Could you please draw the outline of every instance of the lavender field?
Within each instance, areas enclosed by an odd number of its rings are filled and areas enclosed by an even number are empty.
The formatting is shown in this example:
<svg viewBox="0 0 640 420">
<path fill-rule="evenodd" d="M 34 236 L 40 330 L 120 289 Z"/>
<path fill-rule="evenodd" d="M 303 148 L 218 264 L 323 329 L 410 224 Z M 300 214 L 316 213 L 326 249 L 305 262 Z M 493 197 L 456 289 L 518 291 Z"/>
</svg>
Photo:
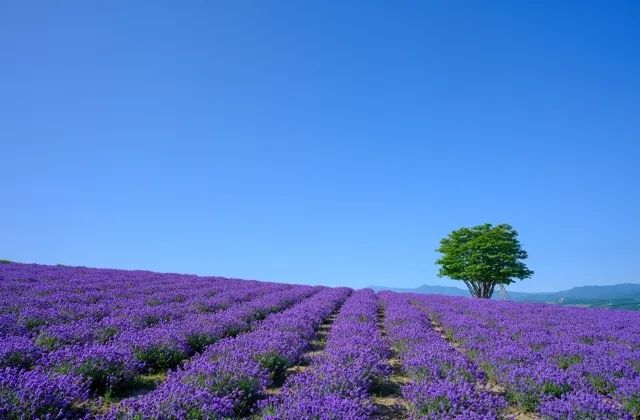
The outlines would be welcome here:
<svg viewBox="0 0 640 420">
<path fill-rule="evenodd" d="M 147 272 L 19 264 L 0 264 L 0 418 L 5 419 L 257 419 L 507 419 L 640 419 L 640 312 L 615 310 L 576 308 L 453 297 L 292 285 L 224 278 Z"/>
</svg>

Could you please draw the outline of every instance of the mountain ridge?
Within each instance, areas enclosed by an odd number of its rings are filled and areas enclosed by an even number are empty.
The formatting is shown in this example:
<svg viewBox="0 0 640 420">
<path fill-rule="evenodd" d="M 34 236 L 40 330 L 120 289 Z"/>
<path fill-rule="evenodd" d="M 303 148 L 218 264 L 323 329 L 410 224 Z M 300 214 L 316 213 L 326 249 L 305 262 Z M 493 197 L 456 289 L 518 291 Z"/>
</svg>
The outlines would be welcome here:
<svg viewBox="0 0 640 420">
<path fill-rule="evenodd" d="M 640 299 L 640 283 L 623 283 L 614 285 L 597 285 L 577 286 L 570 289 L 554 292 L 519 292 L 506 290 L 511 300 L 524 301 L 554 301 L 577 300 L 593 300 L 597 299 L 604 300 Z M 369 286 L 369 288 L 375 291 L 389 290 L 404 293 L 439 294 L 454 296 L 470 296 L 469 291 L 458 287 L 450 286 L 430 285 L 424 284 L 415 288 L 397 288 L 382 286 Z M 492 297 L 496 298 L 497 292 Z"/>
</svg>

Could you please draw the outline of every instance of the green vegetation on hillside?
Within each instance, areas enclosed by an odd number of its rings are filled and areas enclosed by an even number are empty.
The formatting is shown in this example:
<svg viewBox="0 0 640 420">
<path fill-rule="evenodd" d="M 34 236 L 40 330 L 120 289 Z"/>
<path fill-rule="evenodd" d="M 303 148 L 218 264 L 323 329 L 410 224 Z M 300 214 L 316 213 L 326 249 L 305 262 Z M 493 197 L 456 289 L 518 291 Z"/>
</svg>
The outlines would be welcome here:
<svg viewBox="0 0 640 420">
<path fill-rule="evenodd" d="M 640 310 L 640 299 L 574 299 L 570 300 L 564 300 L 561 302 L 548 302 L 551 303 L 558 304 L 564 306 L 578 306 L 596 308 L 627 309 L 630 310 Z"/>
</svg>

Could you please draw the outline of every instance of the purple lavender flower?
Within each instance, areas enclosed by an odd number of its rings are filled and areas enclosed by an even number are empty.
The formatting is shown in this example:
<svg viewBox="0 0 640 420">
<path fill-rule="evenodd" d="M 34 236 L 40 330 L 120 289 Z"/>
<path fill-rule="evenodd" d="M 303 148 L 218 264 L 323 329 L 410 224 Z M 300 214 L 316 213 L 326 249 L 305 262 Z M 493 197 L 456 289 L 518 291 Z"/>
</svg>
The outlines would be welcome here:
<svg viewBox="0 0 640 420">
<path fill-rule="evenodd" d="M 167 369 L 174 368 L 191 354 L 192 350 L 184 340 L 182 334 L 170 325 L 160 325 L 155 327 L 133 332 L 127 332 L 121 335 L 117 341 L 117 345 L 128 349 L 140 361 L 144 363 L 146 369 L 153 372 L 160 371 L 166 371 Z"/>
<path fill-rule="evenodd" d="M 432 328 L 428 315 L 410 302 L 410 297 L 391 293 L 380 293 L 381 298 L 385 303 L 385 325 L 390 341 L 396 348 L 402 360 L 404 369 L 413 381 L 402 388 L 403 395 L 410 404 L 411 419 L 491 419 L 499 418 L 506 404 L 505 399 L 481 390 L 476 386 L 485 383 L 486 378 L 474 363 L 453 347 L 437 332 Z"/>
<path fill-rule="evenodd" d="M 633 414 L 636 418 L 640 417 L 640 375 L 638 375 L 633 378 L 625 378 L 617 381 L 616 392 L 615 396 L 629 412 Z"/>
<path fill-rule="evenodd" d="M 79 377 L 67 375 L 50 375 L 39 370 L 23 371 L 11 368 L 0 369 L 0 418 L 14 420 L 45 418 L 80 418 L 84 413 L 76 404 L 88 399 L 86 386 Z"/>
<path fill-rule="evenodd" d="M 368 418 L 373 411 L 373 404 L 368 391 L 374 383 L 389 373 L 387 362 L 389 350 L 377 327 L 377 319 L 378 303 L 372 290 L 360 290 L 352 294 L 342 307 L 328 334 L 324 353 L 319 357 L 315 358 L 309 370 L 288 378 L 280 395 L 271 397 L 259 403 L 258 408 L 262 409 L 264 418 L 269 419 L 357 419 Z"/>
<path fill-rule="evenodd" d="M 329 376 L 323 377 L 311 372 L 305 372 L 294 376 L 286 383 L 282 393 L 278 396 L 272 397 L 259 403 L 258 408 L 262 410 L 262 417 L 266 420 L 312 420 L 316 419 L 339 420 L 347 419 L 352 420 L 369 418 L 373 411 L 373 405 L 369 395 L 359 387 L 344 387 L 342 380 L 346 378 L 342 376 L 337 378 Z"/>
<path fill-rule="evenodd" d="M 10 367 L 28 369 L 32 367 L 40 358 L 42 353 L 34 344 L 32 340 L 26 337 L 10 336 L 0 340 L 0 368 L 6 367 Z"/>
<path fill-rule="evenodd" d="M 412 418 L 419 419 L 457 419 L 461 418 L 476 419 L 496 419 L 501 411 L 506 405 L 504 399 L 485 392 L 480 392 L 467 382 L 419 380 L 403 387 L 402 392 L 404 397 L 410 402 L 412 409 Z"/>
<path fill-rule="evenodd" d="M 232 395 L 218 396 L 211 394 L 208 390 L 183 383 L 179 381 L 169 381 L 160 388 L 140 398 L 130 398 L 111 408 L 107 414 L 99 417 L 100 420 L 144 420 L 167 419 L 220 419 L 232 417 L 234 413 L 234 400 Z"/>
<path fill-rule="evenodd" d="M 373 407 L 369 391 L 389 373 L 389 349 L 393 347 L 411 381 L 403 390 L 415 418 L 491 418 L 503 415 L 504 400 L 482 391 L 487 382 L 498 383 L 512 403 L 548 418 L 629 418 L 640 414 L 640 312 L 575 308 L 429 295 L 378 294 L 385 308 L 386 341 L 377 325 L 379 304 L 373 291 L 355 291 L 341 309 L 327 337 L 324 352 L 313 359 L 305 373 L 289 376 L 279 397 L 266 398 L 267 387 L 289 367 L 299 363 L 316 330 L 345 299 L 351 290 L 277 284 L 216 277 L 24 264 L 0 264 L 0 418 L 70 418 L 86 415 L 77 407 L 99 404 L 96 394 L 109 393 L 127 385 L 140 371 L 163 371 L 178 367 L 154 392 L 116 404 L 104 417 L 116 419 L 220 418 L 249 415 L 251 409 L 263 408 L 262 417 L 273 419 L 357 419 L 371 417 Z"/>
<path fill-rule="evenodd" d="M 623 410 L 615 404 L 591 393 L 578 391 L 572 393 L 564 394 L 561 398 L 549 400 L 542 405 L 540 411 L 543 417 L 551 419 L 568 420 L 596 419 L 601 420 L 609 419 L 614 420 L 632 420 L 633 416 Z"/>
<path fill-rule="evenodd" d="M 124 385 L 131 382 L 143 369 L 144 363 L 137 360 L 130 351 L 119 347 L 99 344 L 81 346 L 71 346 L 55 351 L 47 356 L 45 365 L 51 370 L 59 373 L 81 375 L 89 381 L 91 389 L 100 393 L 111 392 Z"/>
</svg>

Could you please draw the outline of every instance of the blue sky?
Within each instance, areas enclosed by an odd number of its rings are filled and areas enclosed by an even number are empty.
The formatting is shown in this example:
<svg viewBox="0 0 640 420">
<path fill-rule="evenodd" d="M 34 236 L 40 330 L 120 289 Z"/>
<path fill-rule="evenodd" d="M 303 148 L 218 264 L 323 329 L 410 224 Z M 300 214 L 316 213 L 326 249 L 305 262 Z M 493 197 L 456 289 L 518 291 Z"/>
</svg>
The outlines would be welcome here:
<svg viewBox="0 0 640 420">
<path fill-rule="evenodd" d="M 435 250 L 440 239 L 454 228 L 485 223 L 511 223 L 519 232 L 535 276 L 510 288 L 522 291 L 558 290 L 578 285 L 640 282 L 640 196 L 637 185 L 640 178 L 640 5 L 630 1 L 488 1 L 362 2 L 246 1 L 128 2 L 2 2 L 0 10 L 0 175 L 4 181 L 0 202 L 0 257 L 20 261 L 181 272 L 330 285 L 411 287 L 426 284 L 464 285 L 436 277 Z"/>
</svg>

